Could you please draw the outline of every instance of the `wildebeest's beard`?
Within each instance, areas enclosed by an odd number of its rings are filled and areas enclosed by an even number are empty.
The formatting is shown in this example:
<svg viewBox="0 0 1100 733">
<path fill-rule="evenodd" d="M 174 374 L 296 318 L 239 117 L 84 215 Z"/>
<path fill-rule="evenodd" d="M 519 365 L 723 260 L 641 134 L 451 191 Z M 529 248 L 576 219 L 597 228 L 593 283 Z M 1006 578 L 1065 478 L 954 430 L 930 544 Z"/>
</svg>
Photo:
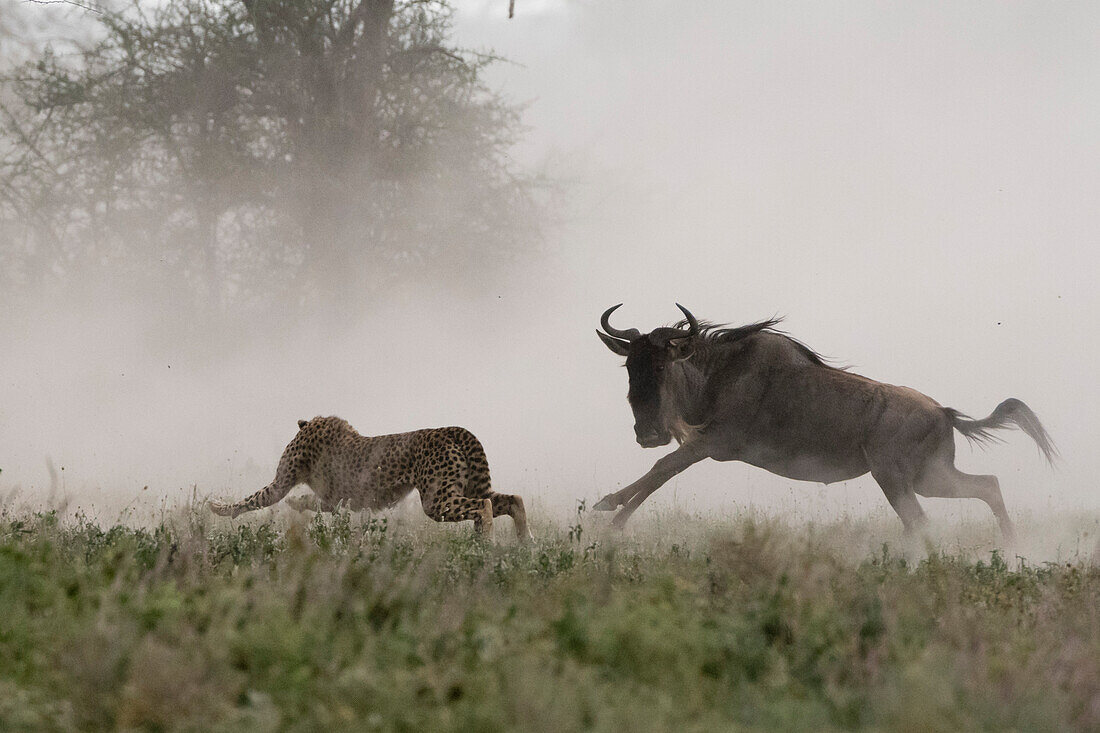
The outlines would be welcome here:
<svg viewBox="0 0 1100 733">
<path fill-rule="evenodd" d="M 662 349 L 644 343 L 635 345 L 627 359 L 626 364 L 629 380 L 628 400 L 631 406 L 635 419 L 636 441 L 644 448 L 667 445 L 671 440 L 671 435 L 661 408 L 663 385 L 668 364 Z"/>
</svg>

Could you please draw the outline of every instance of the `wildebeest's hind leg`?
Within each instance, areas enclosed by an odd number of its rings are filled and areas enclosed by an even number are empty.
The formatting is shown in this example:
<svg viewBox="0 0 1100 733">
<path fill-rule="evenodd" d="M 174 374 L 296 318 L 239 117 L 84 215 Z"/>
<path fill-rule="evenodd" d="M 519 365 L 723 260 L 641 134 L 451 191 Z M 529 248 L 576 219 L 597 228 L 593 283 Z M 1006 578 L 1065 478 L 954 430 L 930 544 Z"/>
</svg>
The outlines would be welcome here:
<svg viewBox="0 0 1100 733">
<path fill-rule="evenodd" d="M 889 470 L 872 468 L 871 473 L 902 522 L 904 534 L 908 536 L 912 534 L 926 523 L 926 517 L 910 484 L 894 472 Z"/>
<path fill-rule="evenodd" d="M 425 485 L 420 488 L 422 505 L 426 514 L 435 521 L 444 522 L 454 522 L 472 519 L 476 530 L 487 535 L 491 530 L 494 510 L 491 500 L 487 498 L 471 498 L 463 495 L 460 489 L 460 483 L 453 481 L 445 481 L 438 479 L 428 479 Z"/>
<path fill-rule="evenodd" d="M 929 465 L 919 479 L 915 487 L 916 492 L 922 496 L 937 498 L 979 498 L 988 505 L 997 519 L 1004 541 L 1009 544 L 1015 543 L 1015 530 L 1004 503 L 997 478 L 992 475 L 971 475 L 958 470 L 950 458 L 938 460 Z"/>
</svg>

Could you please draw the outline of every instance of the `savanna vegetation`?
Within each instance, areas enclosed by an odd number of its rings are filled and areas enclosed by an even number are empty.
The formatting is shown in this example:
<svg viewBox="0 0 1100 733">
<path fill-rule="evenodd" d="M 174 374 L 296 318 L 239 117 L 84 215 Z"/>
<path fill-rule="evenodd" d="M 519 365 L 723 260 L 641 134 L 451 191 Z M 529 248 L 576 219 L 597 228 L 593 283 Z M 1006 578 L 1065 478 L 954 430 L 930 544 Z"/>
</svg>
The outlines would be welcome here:
<svg viewBox="0 0 1100 733">
<path fill-rule="evenodd" d="M 514 545 L 500 527 L 496 543 L 482 541 L 468 529 L 386 516 L 262 514 L 240 522 L 216 521 L 198 507 L 144 529 L 7 509 L 0 520 L 0 726 L 5 730 L 598 730 L 1090 730 L 1100 724 L 1100 572 L 1079 559 L 1037 565 L 992 553 L 925 551 L 910 559 L 896 553 L 897 527 L 856 522 L 796 526 L 748 515 L 719 522 L 670 516 L 648 517 L 627 536 L 606 533 L 603 522 L 580 512 L 571 527 L 537 526 L 533 545 Z"/>
</svg>

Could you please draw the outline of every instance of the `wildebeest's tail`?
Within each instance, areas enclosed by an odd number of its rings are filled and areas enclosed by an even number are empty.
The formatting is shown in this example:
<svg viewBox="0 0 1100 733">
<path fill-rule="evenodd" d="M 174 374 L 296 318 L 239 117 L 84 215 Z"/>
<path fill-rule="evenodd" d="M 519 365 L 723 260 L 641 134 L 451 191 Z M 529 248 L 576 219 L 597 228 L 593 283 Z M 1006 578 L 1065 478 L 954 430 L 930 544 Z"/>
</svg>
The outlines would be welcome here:
<svg viewBox="0 0 1100 733">
<path fill-rule="evenodd" d="M 953 409 L 945 408 L 955 428 L 973 443 L 986 444 L 1001 440 L 991 431 L 1016 426 L 1033 439 L 1048 461 L 1052 466 L 1058 456 L 1058 451 L 1049 435 L 1033 411 L 1023 402 L 1014 398 L 1008 398 L 998 405 L 989 417 L 979 420 L 974 420 Z"/>
</svg>

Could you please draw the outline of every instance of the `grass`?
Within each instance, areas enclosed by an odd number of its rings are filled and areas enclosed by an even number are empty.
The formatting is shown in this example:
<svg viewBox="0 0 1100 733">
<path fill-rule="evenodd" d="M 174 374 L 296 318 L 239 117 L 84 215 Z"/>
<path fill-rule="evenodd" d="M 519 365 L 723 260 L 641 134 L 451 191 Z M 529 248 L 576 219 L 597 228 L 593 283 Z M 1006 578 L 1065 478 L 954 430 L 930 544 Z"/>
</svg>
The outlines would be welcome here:
<svg viewBox="0 0 1100 733">
<path fill-rule="evenodd" d="M 502 525 L 496 543 L 481 541 L 466 528 L 348 514 L 303 519 L 286 512 L 257 514 L 243 522 L 216 521 L 198 509 L 169 517 L 151 530 L 10 510 L 0 513 L 0 730 L 313 730 L 333 728 L 409 731 L 584 730 L 1094 730 L 1100 727 L 1100 571 L 1081 561 L 1033 564 L 984 551 L 898 553 L 896 528 L 845 522 L 797 526 L 750 515 L 712 522 L 673 516 L 645 519 L 626 537 L 612 534 L 585 512 L 567 526 L 535 525 L 537 539 L 530 547 L 513 544 Z"/>
</svg>

